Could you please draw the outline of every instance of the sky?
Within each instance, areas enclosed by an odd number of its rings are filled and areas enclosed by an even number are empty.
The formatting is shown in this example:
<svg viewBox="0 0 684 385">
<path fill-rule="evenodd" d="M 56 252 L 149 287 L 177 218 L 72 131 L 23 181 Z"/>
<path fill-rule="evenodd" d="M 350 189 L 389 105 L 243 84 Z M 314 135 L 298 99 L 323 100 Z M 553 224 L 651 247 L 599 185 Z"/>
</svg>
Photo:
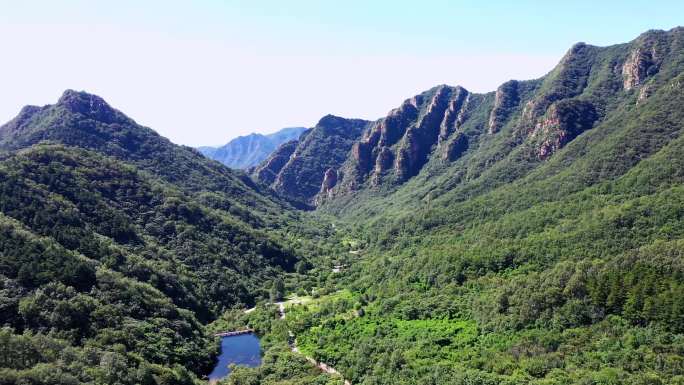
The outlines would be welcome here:
<svg viewBox="0 0 684 385">
<path fill-rule="evenodd" d="M 9 121 L 26 104 L 41 105 L 54 103 L 65 89 L 82 90 L 102 96 L 114 107 L 180 145 L 220 145 L 237 136 L 254 132 L 269 133 L 288 126 L 312 126 L 325 114 L 368 119 L 378 119 L 407 98 L 439 84 L 460 85 L 474 92 L 492 91 L 505 80 L 538 78 L 550 70 L 572 44 L 581 41 L 599 46 L 627 42 L 648 29 L 668 29 L 684 23 L 684 1 L 460 1 L 302 0 L 200 1 L 0 0 L 0 122 Z"/>
</svg>

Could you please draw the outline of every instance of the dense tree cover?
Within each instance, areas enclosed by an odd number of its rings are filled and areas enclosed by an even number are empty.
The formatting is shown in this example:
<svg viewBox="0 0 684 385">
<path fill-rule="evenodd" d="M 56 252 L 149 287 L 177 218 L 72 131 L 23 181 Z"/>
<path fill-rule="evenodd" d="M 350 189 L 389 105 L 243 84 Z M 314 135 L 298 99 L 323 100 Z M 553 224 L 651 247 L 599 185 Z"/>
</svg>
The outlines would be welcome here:
<svg viewBox="0 0 684 385">
<path fill-rule="evenodd" d="M 289 231 L 255 230 L 222 210 L 205 205 L 203 201 L 128 164 L 90 151 L 56 145 L 39 145 L 3 159 L 0 166 L 0 317 L 7 349 L 2 360 L 0 382 L 41 384 L 54 383 L 186 384 L 196 382 L 210 370 L 218 346 L 202 324 L 229 308 L 254 304 L 258 298 L 268 298 L 270 286 L 275 285 L 284 291 L 284 281 L 277 277 L 295 269 L 295 250 L 315 241 L 319 230 L 307 230 L 307 223 Z M 29 359 L 33 351 L 51 344 L 60 346 Z M 309 262 L 299 258 L 298 270 L 306 273 Z M 309 256 L 318 251 L 312 246 Z"/>
<path fill-rule="evenodd" d="M 0 128 L 0 325 L 6 326 L 4 333 L 22 337 L 28 345 L 54 341 L 68 347 L 69 360 L 57 354 L 49 354 L 39 361 L 5 361 L 1 383 L 193 383 L 210 371 L 219 344 L 203 326 L 227 309 L 253 306 L 258 299 L 268 299 L 269 289 L 277 283 L 280 293 L 313 268 L 314 257 L 322 253 L 331 228 L 318 226 L 322 221 L 303 218 L 284 201 L 253 183 L 244 173 L 233 171 L 185 147 L 175 145 L 148 128 L 140 126 L 96 96 L 67 90 L 57 104 L 43 107 L 25 107 L 16 118 Z M 93 374 L 92 370 L 112 364 L 117 368 L 106 377 Z"/>
<path fill-rule="evenodd" d="M 529 84 L 540 104 L 567 97 L 592 102 L 599 122 L 544 161 L 535 156 L 531 143 L 516 141 L 518 122 L 514 117 L 496 135 L 472 141 L 469 152 L 452 164 L 433 158 L 418 175 L 402 185 L 360 189 L 352 195 L 327 202 L 321 211 L 335 215 L 341 239 L 354 239 L 346 251 L 354 251 L 349 270 L 326 285 L 348 290 L 346 295 L 327 295 L 290 313 L 286 321 L 303 353 L 332 365 L 357 384 L 684 384 L 684 306 L 682 301 L 684 282 L 684 122 L 684 57 L 681 49 L 672 50 L 649 76 L 647 97 L 638 89 L 624 90 L 620 66 L 636 44 L 648 42 L 656 47 L 672 37 L 681 48 L 681 28 L 667 33 L 653 32 L 640 37 L 636 43 L 604 48 L 577 45 L 570 51 L 576 57 L 542 79 Z M 482 110 L 473 111 L 474 119 L 462 128 L 466 133 L 484 130 L 491 104 L 483 103 Z"/>
<path fill-rule="evenodd" d="M 267 350 L 264 354 L 262 364 L 259 368 L 253 369 L 243 368 L 237 367 L 226 380 L 221 382 L 221 384 L 230 385 L 245 385 L 258 384 L 263 385 L 280 384 L 303 385 L 343 385 L 343 380 L 338 376 L 333 376 L 322 373 L 319 369 L 315 368 L 312 364 L 299 354 L 291 352 L 284 344 Z"/>
<path fill-rule="evenodd" d="M 15 119 L 0 127 L 0 153 L 19 150 L 43 142 L 49 142 L 87 149 L 121 160 L 153 175 L 192 195 L 210 192 L 221 198 L 222 207 L 228 209 L 237 219 L 255 226 L 271 226 L 282 222 L 288 216 L 282 214 L 285 207 L 282 202 L 254 184 L 244 173 L 232 170 L 204 157 L 197 151 L 191 148 L 174 144 L 151 129 L 139 125 L 132 119 L 110 106 L 99 96 L 67 89 L 56 104 L 42 107 L 26 106 Z"/>
<path fill-rule="evenodd" d="M 234 367 L 229 377 L 219 382 L 221 385 L 280 384 L 310 384 L 343 385 L 343 380 L 340 375 L 328 374 L 324 373 L 300 352 L 293 352 L 292 347 L 293 341 L 290 332 L 290 322 L 282 319 L 276 305 L 261 303 L 252 311 L 248 313 L 237 309 L 225 312 L 221 317 L 207 326 L 212 331 L 227 330 L 234 330 L 246 327 L 253 328 L 260 337 L 260 342 L 263 353 L 261 365 L 256 368 Z M 288 304 L 288 318 L 291 309 Z"/>
<path fill-rule="evenodd" d="M 577 45 L 570 52 L 574 56 L 544 78 L 519 85 L 520 99 L 548 105 L 566 97 L 560 109 L 575 115 L 570 123 L 585 126 L 584 113 L 598 123 L 587 131 L 569 129 L 577 137 L 546 160 L 535 156 L 533 143 L 521 139 L 517 117 L 523 108 L 494 116 L 505 121 L 497 135 L 482 136 L 494 98 L 485 94 L 462 131 L 473 138 L 465 155 L 451 163 L 432 157 L 418 175 L 399 186 L 381 185 L 330 201 L 316 213 L 300 214 L 244 177 L 157 136 L 91 96 L 68 91 L 58 105 L 25 109 L 19 117 L 0 129 L 0 149 L 9 151 L 0 162 L 0 324 L 0 384 L 191 384 L 209 371 L 218 345 L 210 333 L 250 326 L 262 336 L 264 363 L 260 368 L 237 368 L 224 384 L 340 384 L 341 377 L 321 374 L 304 356 L 333 365 L 347 379 L 359 384 L 684 384 L 684 94 L 684 51 L 672 50 L 642 86 L 651 88 L 645 98 L 638 89 L 625 90 L 619 69 L 633 47 L 629 44 L 605 48 Z M 310 302 L 289 306 L 285 320 L 269 302 L 290 293 L 308 294 Z M 652 32 L 644 37 L 651 44 L 680 40 Z M 242 309 L 257 304 L 257 309 L 247 314 Z M 45 139 L 63 144 L 39 144 Z"/>
<path fill-rule="evenodd" d="M 4 256 L 0 274 L 0 290 L 3 311 L 0 319 L 6 327 L 2 331 L 3 361 L 2 383 L 10 384 L 22 379 L 28 383 L 139 383 L 135 371 L 148 371 L 159 379 L 168 377 L 167 383 L 192 383 L 193 376 L 184 367 L 196 367 L 200 372 L 210 367 L 215 348 L 205 333 L 203 327 L 192 312 L 178 307 L 167 296 L 151 285 L 127 278 L 80 254 L 66 249 L 52 239 L 36 236 L 17 222 L 2 215 L 0 219 L 0 255 Z M 109 375 L 118 382 L 99 381 L 107 374 L 83 371 L 92 366 L 112 371 Z M 165 365 L 170 368 L 176 365 L 177 369 L 165 369 L 158 365 Z"/>
<path fill-rule="evenodd" d="M 281 225 L 258 229 L 242 218 L 228 196 L 216 193 L 194 194 L 140 170 L 135 166 L 91 151 L 58 145 L 37 145 L 6 157 L 0 163 L 0 322 L 9 342 L 1 366 L 0 382 L 4 384 L 90 383 L 133 384 L 186 384 L 198 382 L 211 368 L 219 344 L 202 325 L 228 308 L 252 305 L 260 298 L 267 298 L 274 279 L 284 291 L 284 280 L 277 278 L 289 271 L 307 272 L 311 256 L 320 251 L 313 245 L 304 254 L 296 251 L 315 242 L 324 233 L 304 223 L 278 230 Z M 21 359 L 47 344 L 58 344 L 59 348 L 30 359 Z"/>
<path fill-rule="evenodd" d="M 262 288 L 278 271 L 294 269 L 295 258 L 265 232 L 254 231 L 221 211 L 208 208 L 172 187 L 144 176 L 133 168 L 90 152 L 51 146 L 42 146 L 6 160 L 0 168 L 0 190 L 3 198 L 0 207 L 5 214 L 23 223 L 37 234 L 50 237 L 62 246 L 135 279 L 149 283 L 163 291 L 178 304 L 198 313 L 203 319 L 237 303 L 253 303 L 253 298 Z M 29 289 L 51 280 L 31 276 L 41 273 L 31 262 L 16 261 L 16 272 Z M 93 275 L 82 266 L 66 265 L 64 272 L 78 271 L 84 277 L 73 282 L 86 288 L 93 283 Z M 16 256 L 25 258 L 33 254 L 18 249 Z M 35 263 L 47 263 L 45 258 L 36 258 Z"/>
</svg>

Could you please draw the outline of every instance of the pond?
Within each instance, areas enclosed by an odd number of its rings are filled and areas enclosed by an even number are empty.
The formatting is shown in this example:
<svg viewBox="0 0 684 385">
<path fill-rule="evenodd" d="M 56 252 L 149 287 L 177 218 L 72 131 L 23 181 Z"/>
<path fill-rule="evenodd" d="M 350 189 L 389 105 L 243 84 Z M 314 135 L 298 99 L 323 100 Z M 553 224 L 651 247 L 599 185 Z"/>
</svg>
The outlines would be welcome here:
<svg viewBox="0 0 684 385">
<path fill-rule="evenodd" d="M 233 364 L 251 367 L 256 367 L 261 364 L 260 347 L 259 339 L 254 333 L 248 333 L 234 336 L 222 337 L 221 342 L 221 352 L 218 358 L 218 362 L 213 370 L 208 377 L 211 384 L 228 376 L 230 372 L 229 364 Z"/>
</svg>

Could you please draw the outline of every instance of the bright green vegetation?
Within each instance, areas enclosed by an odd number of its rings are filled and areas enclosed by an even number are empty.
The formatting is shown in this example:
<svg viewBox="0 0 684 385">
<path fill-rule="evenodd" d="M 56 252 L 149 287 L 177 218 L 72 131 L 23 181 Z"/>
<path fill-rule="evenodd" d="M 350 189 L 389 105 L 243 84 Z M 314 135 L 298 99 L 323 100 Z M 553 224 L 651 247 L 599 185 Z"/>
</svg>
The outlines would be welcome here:
<svg viewBox="0 0 684 385">
<path fill-rule="evenodd" d="M 67 91 L 57 105 L 24 109 L 18 118 L 0 129 L 0 147 L 8 150 L 0 161 L 0 322 L 3 328 L 0 355 L 0 384 L 105 384 L 194 384 L 211 370 L 218 345 L 204 326 L 228 309 L 252 306 L 259 300 L 268 298 L 271 282 L 309 270 L 319 237 L 328 238 L 324 231 L 309 226 L 309 222 L 296 219 L 301 215 L 276 197 L 261 190 L 243 174 L 232 171 L 184 147 L 175 146 L 149 129 L 139 126 L 95 96 Z"/>
<path fill-rule="evenodd" d="M 680 29 L 667 33 L 647 33 L 634 43 L 605 48 L 581 48 L 578 60 L 530 85 L 535 94 L 521 96 L 527 100 L 575 98 L 598 106 L 598 123 L 542 161 L 535 154 L 536 141 L 511 139 L 520 134 L 522 108 L 514 112 L 497 135 L 483 136 L 494 95 L 485 95 L 482 110 L 475 111 L 462 130 L 473 135 L 468 152 L 450 164 L 432 157 L 418 175 L 399 185 L 362 186 L 351 194 L 328 201 L 319 211 L 332 215 L 339 231 L 335 257 L 351 262 L 328 292 L 345 288 L 348 296 L 324 296 L 292 313 L 287 322 L 302 352 L 331 365 L 356 384 L 684 384 L 684 166 L 684 59 Z M 677 45 L 643 84 L 650 85 L 649 97 L 641 98 L 639 88 L 624 91 L 621 64 L 638 44 L 648 41 L 659 47 L 673 37 Z"/>
<path fill-rule="evenodd" d="M 261 337 L 265 357 L 261 368 L 238 368 L 223 384 L 341 384 L 344 378 L 355 384 L 551 385 L 684 384 L 684 30 L 647 33 L 632 43 L 602 48 L 576 44 L 559 66 L 542 79 L 518 83 L 517 94 L 501 102 L 494 115 L 495 93 L 472 96 L 468 118 L 459 128 L 469 144 L 458 157 L 450 160 L 432 153 L 409 179 L 363 179 L 346 195 L 336 191 L 314 212 L 299 211 L 243 174 L 203 158 L 192 149 L 176 146 L 132 121 L 91 95 L 67 92 L 58 105 L 27 109 L 0 131 L 0 227 L 0 325 L 0 384 L 192 384 L 209 371 L 217 344 L 211 333 L 251 326 Z M 305 174 L 318 179 L 304 185 L 309 193 L 320 187 L 320 173 L 304 166 L 327 151 L 308 152 L 292 181 Z M 322 374 L 305 356 L 333 366 L 342 376 Z M 287 298 L 285 320 L 269 301 Z M 635 59 L 629 77 L 622 69 L 625 61 Z M 499 124 L 496 132 L 488 133 L 492 115 Z M 341 165 L 343 154 L 336 147 L 334 164 Z M 334 145 L 321 131 L 320 144 Z"/>
</svg>

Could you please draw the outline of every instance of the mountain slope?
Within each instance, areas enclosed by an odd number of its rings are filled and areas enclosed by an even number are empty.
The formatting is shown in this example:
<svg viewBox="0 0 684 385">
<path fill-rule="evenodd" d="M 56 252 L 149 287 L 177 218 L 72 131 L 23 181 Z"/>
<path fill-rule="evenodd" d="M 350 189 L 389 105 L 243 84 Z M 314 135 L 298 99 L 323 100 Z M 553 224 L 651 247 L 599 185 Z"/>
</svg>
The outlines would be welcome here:
<svg viewBox="0 0 684 385">
<path fill-rule="evenodd" d="M 29 378 L 44 378 L 35 383 L 48 383 L 47 377 L 59 383 L 192 384 L 210 370 L 217 346 L 203 326 L 230 308 L 254 305 L 257 300 L 267 297 L 272 281 L 283 278 L 302 257 L 296 257 L 284 234 L 299 231 L 288 227 L 299 215 L 281 200 L 256 186 L 249 177 L 203 157 L 193 149 L 177 146 L 107 105 L 100 97 L 67 90 L 56 105 L 24 108 L 18 117 L 0 128 L 0 284 L 0 301 L 3 345 L 14 349 L 3 353 L 0 378 L 11 383 Z M 44 344 L 56 347 L 38 355 L 30 352 Z M 7 354 L 34 357 L 24 361 L 9 358 Z"/>
<path fill-rule="evenodd" d="M 293 143 L 282 146 L 268 159 L 253 170 L 254 177 L 260 182 L 271 186 L 274 191 L 294 201 L 306 204 L 312 204 L 315 197 L 321 189 L 325 190 L 326 172 L 328 180 L 333 177 L 332 171 L 327 173 L 328 170 L 336 170 L 346 157 L 353 143 L 370 122 L 358 119 L 347 119 L 329 115 L 322 118 L 315 127 L 305 132 L 300 139 L 291 153 Z"/>
<path fill-rule="evenodd" d="M 176 145 L 150 129 L 139 125 L 119 111 L 111 107 L 100 97 L 82 92 L 67 90 L 56 104 L 42 107 L 26 106 L 15 119 L 0 127 L 0 153 L 25 148 L 41 142 L 51 142 L 93 150 L 132 164 L 192 194 L 207 192 L 227 196 L 239 207 L 258 215 L 250 220 L 255 224 L 259 221 L 259 217 L 282 209 L 281 203 L 267 192 L 260 190 L 245 174 L 231 170 L 206 158 L 192 148 Z"/>
<path fill-rule="evenodd" d="M 289 141 L 298 139 L 301 134 L 307 129 L 303 127 L 288 127 L 271 134 L 266 135 L 254 133 L 246 136 L 241 136 L 234 139 L 222 146 L 218 147 L 203 147 L 197 148 L 201 153 L 210 158 L 218 161 L 229 167 L 239 169 L 246 169 L 256 166 L 265 159 L 279 146 L 284 143 Z"/>
<path fill-rule="evenodd" d="M 684 108 L 684 28 L 648 32 L 631 42 L 605 48 L 579 44 L 572 47 L 554 70 L 540 80 L 507 82 L 495 92 L 477 95 L 457 87 L 439 86 L 411 99 L 368 128 L 337 171 L 337 182 L 321 201 L 316 213 L 322 217 L 333 215 L 346 249 L 335 254 L 341 270 L 335 291 L 289 312 L 288 321 L 301 352 L 332 366 L 353 383 L 372 384 L 677 384 L 684 379 L 682 340 L 684 305 Z"/>
<path fill-rule="evenodd" d="M 327 116 L 298 140 L 283 144 L 251 174 L 285 199 L 318 207 L 315 212 L 295 213 L 286 202 L 238 172 L 208 160 L 191 149 L 176 146 L 135 123 L 91 95 L 68 92 L 56 106 L 26 107 L 17 118 L 0 129 L 0 204 L 0 310 L 2 350 L 0 376 L 6 383 L 60 383 L 191 384 L 210 366 L 211 343 L 203 324 L 226 310 L 213 327 L 250 325 L 262 333 L 266 358 L 259 369 L 238 368 L 226 382 L 233 384 L 341 383 L 342 379 L 322 376 L 293 355 L 300 353 L 333 367 L 354 384 L 550 384 L 682 384 L 684 378 L 684 28 L 649 32 L 626 44 L 601 48 L 581 43 L 573 46 L 551 72 L 540 79 L 506 82 L 495 92 L 476 94 L 459 87 L 439 86 L 407 100 L 376 123 Z M 271 281 L 282 279 L 301 296 L 287 304 L 287 317 L 281 317 L 275 306 L 259 303 L 255 312 L 245 313 L 242 308 L 264 298 Z"/>
<path fill-rule="evenodd" d="M 254 178 L 263 184 L 270 185 L 274 182 L 280 172 L 290 159 L 298 147 L 299 141 L 297 140 L 293 140 L 282 144 L 277 148 L 259 165 L 250 171 Z"/>
<path fill-rule="evenodd" d="M 581 43 L 572 47 L 554 70 L 541 79 L 526 81 L 508 81 L 495 92 L 484 94 L 472 94 L 460 87 L 440 86 L 408 100 L 364 133 L 363 138 L 355 144 L 350 156 L 340 168 L 338 182 L 329 194 L 337 199 L 328 199 L 327 210 L 349 209 L 345 202 L 371 203 L 373 196 L 381 198 L 392 192 L 414 202 L 447 194 L 458 199 L 466 199 L 522 177 L 548 162 L 555 163 L 555 153 L 584 137 L 603 137 L 627 110 L 642 108 L 648 98 L 674 78 L 681 70 L 682 28 L 667 31 L 649 31 L 630 43 L 606 47 L 596 47 Z M 359 194 L 371 199 L 357 199 Z M 360 211 L 367 212 L 365 205 Z"/>
</svg>

